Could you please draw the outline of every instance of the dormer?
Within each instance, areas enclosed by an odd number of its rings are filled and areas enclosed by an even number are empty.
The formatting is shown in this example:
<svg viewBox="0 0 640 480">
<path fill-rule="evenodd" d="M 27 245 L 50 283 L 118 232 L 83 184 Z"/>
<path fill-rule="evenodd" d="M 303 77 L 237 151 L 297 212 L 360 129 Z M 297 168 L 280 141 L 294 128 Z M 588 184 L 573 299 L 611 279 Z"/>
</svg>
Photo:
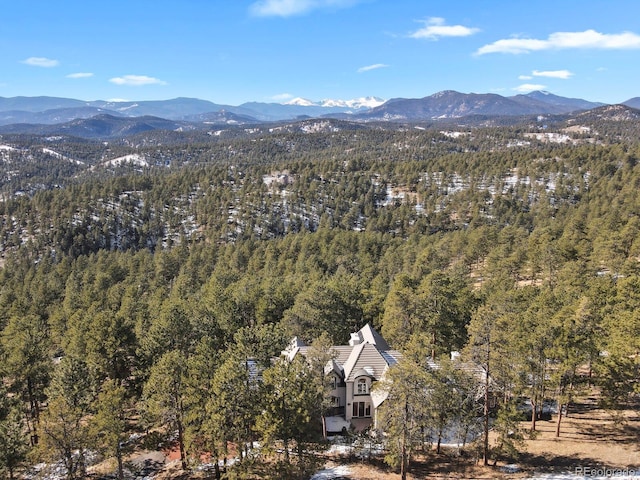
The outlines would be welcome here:
<svg viewBox="0 0 640 480">
<path fill-rule="evenodd" d="M 357 332 L 351 334 L 349 342 L 350 347 L 366 343 L 376 346 L 381 351 L 389 350 L 390 348 L 387 343 L 379 333 L 368 323 Z"/>
<path fill-rule="evenodd" d="M 363 338 L 360 332 L 355 332 L 350 334 L 350 338 L 349 343 L 350 346 L 355 346 L 360 344 L 363 342 Z"/>
</svg>

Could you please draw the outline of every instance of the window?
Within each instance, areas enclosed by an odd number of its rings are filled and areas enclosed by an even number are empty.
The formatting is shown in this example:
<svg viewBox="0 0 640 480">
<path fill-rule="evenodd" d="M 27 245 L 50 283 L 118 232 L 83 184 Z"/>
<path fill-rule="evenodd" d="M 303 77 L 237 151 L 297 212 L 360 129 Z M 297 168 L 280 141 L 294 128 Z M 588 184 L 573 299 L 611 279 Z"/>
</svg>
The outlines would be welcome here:
<svg viewBox="0 0 640 480">
<path fill-rule="evenodd" d="M 362 378 L 357 381 L 357 383 L 356 394 L 360 395 L 369 393 L 367 379 L 363 378 Z"/>
<path fill-rule="evenodd" d="M 336 376 L 332 376 L 330 381 L 331 389 L 334 390 L 338 388 L 338 379 Z"/>
<path fill-rule="evenodd" d="M 352 417 L 371 417 L 371 407 L 369 402 L 353 402 Z"/>
<path fill-rule="evenodd" d="M 340 397 L 331 396 L 331 407 L 337 408 L 335 407 L 340 407 Z"/>
</svg>

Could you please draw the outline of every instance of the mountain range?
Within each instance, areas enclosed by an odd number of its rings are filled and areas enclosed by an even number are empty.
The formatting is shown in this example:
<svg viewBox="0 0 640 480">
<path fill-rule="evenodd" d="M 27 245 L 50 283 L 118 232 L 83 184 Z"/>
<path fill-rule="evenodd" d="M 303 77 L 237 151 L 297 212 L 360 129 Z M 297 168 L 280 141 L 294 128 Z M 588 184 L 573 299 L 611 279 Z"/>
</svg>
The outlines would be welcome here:
<svg viewBox="0 0 640 480">
<path fill-rule="evenodd" d="M 524 95 L 506 97 L 496 94 L 478 94 L 472 93 L 466 94 L 450 90 L 445 90 L 420 99 L 391 99 L 380 106 L 373 108 L 361 115 L 369 119 L 382 120 L 429 120 L 466 117 L 474 115 L 495 116 L 516 116 L 542 114 L 562 114 L 599 107 L 605 104 L 578 99 L 567 98 L 554 95 L 550 93 L 537 91 Z"/>
<path fill-rule="evenodd" d="M 371 96 L 353 100 L 325 100 L 318 102 L 297 98 L 284 103 L 249 102 L 238 106 L 216 104 L 205 100 L 189 98 L 178 98 L 170 100 L 128 102 L 98 101 L 87 102 L 75 99 L 48 97 L 0 97 L 0 133 L 66 134 L 89 138 L 121 136 L 157 129 L 174 130 L 202 130 L 211 125 L 245 125 L 313 118 L 334 118 L 359 122 L 382 121 L 418 122 L 475 117 L 494 117 L 509 118 L 540 115 L 560 115 L 604 107 L 606 104 L 575 98 L 568 98 L 541 91 L 507 97 L 492 93 L 480 94 L 445 90 L 420 99 L 397 98 L 386 101 Z M 640 96 L 622 103 L 627 107 L 640 108 Z"/>
<path fill-rule="evenodd" d="M 38 124 L 57 124 L 81 118 L 90 118 L 96 115 L 105 114 L 120 117 L 154 116 L 173 120 L 196 121 L 208 121 L 208 117 L 219 117 L 219 112 L 226 112 L 239 117 L 234 120 L 242 122 L 258 122 L 288 120 L 303 116 L 316 117 L 331 114 L 356 114 L 385 102 L 374 97 L 351 100 L 325 100 L 321 102 L 314 102 L 303 99 L 294 99 L 284 104 L 274 103 L 249 102 L 236 106 L 217 104 L 209 101 L 191 98 L 179 98 L 157 101 L 84 101 L 75 99 L 51 97 L 0 97 L 0 125 L 21 123 Z"/>
</svg>

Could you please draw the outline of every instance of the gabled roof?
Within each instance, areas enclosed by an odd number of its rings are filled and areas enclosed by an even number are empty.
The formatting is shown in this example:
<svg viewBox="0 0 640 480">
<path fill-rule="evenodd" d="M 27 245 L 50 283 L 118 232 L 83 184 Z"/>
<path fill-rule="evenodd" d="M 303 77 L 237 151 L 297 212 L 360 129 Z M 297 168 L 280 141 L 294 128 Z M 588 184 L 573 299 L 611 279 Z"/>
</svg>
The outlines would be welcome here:
<svg viewBox="0 0 640 480">
<path fill-rule="evenodd" d="M 324 374 L 327 375 L 330 373 L 334 372 L 336 375 L 342 379 L 344 379 L 344 370 L 342 366 L 334 360 L 330 360 L 327 364 L 324 369 Z"/>
<path fill-rule="evenodd" d="M 387 368 L 392 365 L 396 364 L 401 355 L 398 351 L 391 350 L 385 339 L 369 324 L 352 334 L 348 345 L 331 346 L 332 358 L 325 367 L 325 375 L 333 371 L 346 381 L 354 381 L 356 377 L 367 376 L 376 380 L 380 379 Z M 288 347 L 281 353 L 291 360 L 298 354 L 306 356 L 310 347 L 296 337 L 292 339 Z"/>
<path fill-rule="evenodd" d="M 354 347 L 353 351 L 344 367 L 345 377 L 345 381 L 354 381 L 356 377 L 365 375 L 373 378 L 377 380 L 381 378 L 386 368 L 396 363 L 396 359 L 392 356 L 382 352 L 374 345 L 368 343 L 364 343 Z"/>
<path fill-rule="evenodd" d="M 364 348 L 368 344 L 362 343 L 353 347 L 348 358 L 344 364 L 345 380 L 348 380 L 359 358 L 360 354 Z"/>
<path fill-rule="evenodd" d="M 353 347 L 349 345 L 341 345 L 339 346 L 333 346 L 331 350 L 335 355 L 334 360 L 340 365 L 344 365 L 347 361 L 353 349 Z"/>
<path fill-rule="evenodd" d="M 375 346 L 380 350 L 391 350 L 385 339 L 368 323 L 357 332 L 351 334 L 350 345 L 355 345 L 361 343 L 368 343 Z"/>
</svg>

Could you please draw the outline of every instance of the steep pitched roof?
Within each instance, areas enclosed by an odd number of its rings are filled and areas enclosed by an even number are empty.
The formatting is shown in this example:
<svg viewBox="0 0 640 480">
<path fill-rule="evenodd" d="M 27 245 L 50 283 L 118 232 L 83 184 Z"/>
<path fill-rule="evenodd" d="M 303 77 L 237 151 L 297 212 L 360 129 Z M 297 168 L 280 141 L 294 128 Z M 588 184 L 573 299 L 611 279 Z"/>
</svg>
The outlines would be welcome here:
<svg viewBox="0 0 640 480">
<path fill-rule="evenodd" d="M 369 343 L 363 343 L 356 346 L 353 351 L 344 367 L 346 381 L 353 381 L 358 376 L 365 374 L 376 379 L 380 379 L 387 367 L 396 363 L 396 359 L 390 355 L 383 354 L 376 346 Z"/>
<path fill-rule="evenodd" d="M 334 360 L 331 360 L 325 365 L 324 370 L 324 374 L 327 375 L 332 372 L 334 372 L 342 379 L 344 379 L 344 370 L 342 366 Z"/>
<path fill-rule="evenodd" d="M 352 333 L 350 338 L 349 345 L 354 346 L 363 343 L 368 343 L 375 346 L 380 350 L 389 350 L 390 348 L 386 341 L 368 322 L 364 327 L 361 328 L 358 332 Z"/>
<path fill-rule="evenodd" d="M 383 351 L 390 350 L 390 348 L 385 339 L 368 323 L 358 332 L 361 336 L 363 341 L 370 344 L 375 345 L 379 350 Z"/>
<path fill-rule="evenodd" d="M 353 347 L 349 345 L 341 345 L 339 346 L 333 346 L 331 350 L 335 355 L 334 360 L 340 365 L 344 365 L 347 361 L 353 349 Z"/>
<path fill-rule="evenodd" d="M 395 364 L 401 356 L 399 352 L 391 350 L 384 338 L 369 324 L 352 334 L 348 345 L 331 346 L 331 352 L 334 360 L 329 361 L 325 367 L 325 374 L 333 371 L 348 381 L 352 381 L 359 376 L 369 376 L 377 380 L 381 378 L 385 370 L 390 366 Z M 298 354 L 306 356 L 310 347 L 296 337 L 282 353 L 291 360 Z"/>
<path fill-rule="evenodd" d="M 367 344 L 362 343 L 350 348 L 352 348 L 348 358 L 343 365 L 345 376 L 345 380 L 348 380 L 362 351 Z"/>
</svg>

